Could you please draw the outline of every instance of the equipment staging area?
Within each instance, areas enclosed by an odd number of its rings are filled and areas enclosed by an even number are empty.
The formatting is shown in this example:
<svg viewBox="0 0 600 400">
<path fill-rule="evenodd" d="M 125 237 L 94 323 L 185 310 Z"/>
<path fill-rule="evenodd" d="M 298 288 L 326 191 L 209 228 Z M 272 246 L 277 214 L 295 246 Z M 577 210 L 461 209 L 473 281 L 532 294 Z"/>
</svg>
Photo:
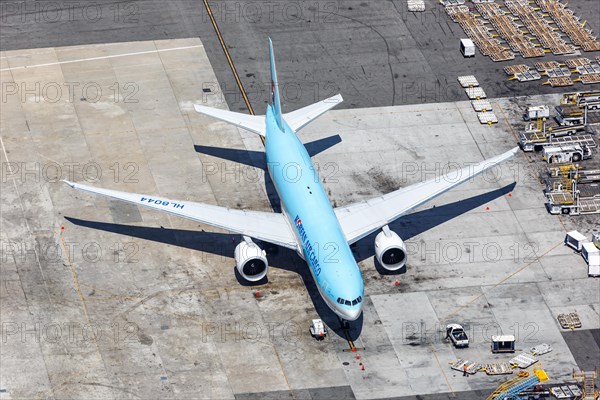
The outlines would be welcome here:
<svg viewBox="0 0 600 400">
<path fill-rule="evenodd" d="M 399 274 L 390 274 L 374 261 L 374 233 L 352 247 L 365 281 L 364 314 L 345 331 L 320 296 L 306 264 L 294 251 L 270 249 L 268 281 L 251 286 L 236 274 L 233 252 L 241 237 L 177 217 L 74 191 L 60 181 L 66 179 L 105 188 L 267 212 L 279 206 L 264 173 L 263 144 L 258 136 L 195 113 L 194 104 L 248 112 L 203 1 L 131 1 L 113 9 L 108 2 L 93 3 L 100 16 L 77 17 L 83 8 L 75 5 L 72 17 L 54 22 L 49 10 L 2 5 L 0 68 L 2 87 L 0 131 L 2 144 L 0 311 L 2 334 L 0 357 L 0 399 L 45 398 L 179 398 L 314 398 L 485 399 L 506 379 L 518 375 L 487 375 L 483 370 L 466 378 L 449 364 L 468 359 L 481 365 L 505 362 L 539 344 L 549 344 L 553 351 L 537 356 L 550 384 L 574 383 L 573 371 L 594 371 L 600 358 L 600 282 L 589 276 L 586 261 L 563 243 L 567 231 L 590 232 L 599 227 L 599 215 L 549 215 L 539 173 L 547 167 L 538 153 L 519 152 L 510 161 L 440 196 L 389 225 L 405 241 L 409 262 Z M 337 207 L 377 196 L 434 177 L 451 180 L 451 170 L 501 154 L 516 145 L 525 125 L 522 116 L 528 105 L 559 105 L 562 93 L 597 90 L 599 84 L 556 89 L 538 82 L 509 82 L 501 68 L 512 63 L 496 63 L 478 53 L 464 62 L 457 45 L 464 34 L 436 2 L 426 0 L 426 14 L 408 13 L 405 1 L 380 2 L 338 1 L 302 5 L 288 0 L 277 4 L 270 19 L 268 2 L 223 2 L 212 9 L 233 64 L 257 114 L 263 114 L 269 92 L 259 88 L 269 81 L 266 39 L 270 34 L 275 45 L 280 85 L 289 85 L 282 104 L 286 113 L 340 92 L 346 101 L 298 133 L 301 140 L 319 151 L 313 159 L 332 204 Z M 486 93 L 499 122 L 482 125 L 456 77 L 475 74 Z M 585 1 L 571 6 L 597 35 L 600 5 Z M 455 348 L 445 339 L 447 323 L 460 322 L 470 339 L 468 348 Z M 493 335 L 515 335 L 516 354 L 493 354 L 490 350 Z M 329 331 L 324 340 L 315 341 L 308 330 L 314 318 L 321 318 Z M 561 329 L 558 315 L 577 313 L 581 328 Z M 260 21 L 245 14 L 253 7 L 265 12 Z M 599 124 L 589 124 L 587 132 L 598 142 Z M 598 152 L 583 165 L 600 166 Z M 594 59 L 600 51 L 579 55 Z"/>
</svg>

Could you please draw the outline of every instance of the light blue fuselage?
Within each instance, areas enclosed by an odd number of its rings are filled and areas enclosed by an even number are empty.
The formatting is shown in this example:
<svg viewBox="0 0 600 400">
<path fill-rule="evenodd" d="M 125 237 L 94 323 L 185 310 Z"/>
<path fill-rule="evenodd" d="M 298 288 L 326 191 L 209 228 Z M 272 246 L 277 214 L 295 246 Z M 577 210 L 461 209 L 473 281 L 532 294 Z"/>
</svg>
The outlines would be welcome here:
<svg viewBox="0 0 600 400">
<path fill-rule="evenodd" d="M 320 293 L 328 305 L 337 315 L 346 320 L 355 320 L 360 316 L 364 295 L 364 287 L 361 273 L 328 198 L 322 186 L 317 172 L 304 146 L 299 140 L 293 130 L 283 120 L 283 129 L 280 128 L 275 119 L 272 106 L 268 106 L 266 116 L 266 159 L 269 172 L 281 200 L 282 208 L 288 219 L 299 244 L 298 252 L 306 261 L 315 280 Z"/>
</svg>

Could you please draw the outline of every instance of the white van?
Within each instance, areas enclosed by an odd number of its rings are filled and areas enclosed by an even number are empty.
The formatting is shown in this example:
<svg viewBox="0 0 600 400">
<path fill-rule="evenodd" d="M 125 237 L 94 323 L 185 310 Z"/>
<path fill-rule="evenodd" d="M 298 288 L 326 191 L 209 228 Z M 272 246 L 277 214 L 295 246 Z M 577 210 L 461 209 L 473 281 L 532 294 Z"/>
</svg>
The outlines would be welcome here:
<svg viewBox="0 0 600 400">
<path fill-rule="evenodd" d="M 475 55 L 475 46 L 472 40 L 470 39 L 460 39 L 460 50 L 464 58 L 465 57 L 474 57 Z"/>
<path fill-rule="evenodd" d="M 592 276 L 596 277 L 600 276 L 600 251 L 592 242 L 588 242 L 583 244 L 581 253 L 584 259 L 588 264 L 588 276 Z"/>
<path fill-rule="evenodd" d="M 564 241 L 564 244 L 572 248 L 578 252 L 582 251 L 583 245 L 584 243 L 589 242 L 585 235 L 582 234 L 577 231 L 571 231 L 566 234 Z"/>
</svg>

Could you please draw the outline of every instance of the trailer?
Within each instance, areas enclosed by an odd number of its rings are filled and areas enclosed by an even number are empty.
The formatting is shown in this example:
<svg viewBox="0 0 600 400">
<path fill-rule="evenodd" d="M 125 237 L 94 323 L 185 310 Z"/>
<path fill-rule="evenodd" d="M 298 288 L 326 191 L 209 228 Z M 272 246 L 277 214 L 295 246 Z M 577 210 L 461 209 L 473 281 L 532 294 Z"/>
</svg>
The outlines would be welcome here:
<svg viewBox="0 0 600 400">
<path fill-rule="evenodd" d="M 579 232 L 574 230 L 567 233 L 564 240 L 565 245 L 570 247 L 579 253 L 582 249 L 584 243 L 588 242 L 587 237 Z"/>
<path fill-rule="evenodd" d="M 578 183 L 593 183 L 600 182 L 600 170 L 575 170 L 568 173 L 569 178 L 577 180 Z"/>
<path fill-rule="evenodd" d="M 585 131 L 585 125 L 581 124 L 577 124 L 573 125 L 560 126 L 562 125 L 554 126 L 550 126 L 545 129 L 545 136 L 549 138 L 568 136 L 574 135 L 580 132 Z"/>
<path fill-rule="evenodd" d="M 549 213 L 553 215 L 561 214 L 566 215 L 600 214 L 600 196 L 586 197 L 581 197 L 580 192 L 576 190 L 571 191 L 551 192 L 546 193 L 547 202 L 546 207 Z M 576 186 L 575 180 L 572 185 Z"/>
<path fill-rule="evenodd" d="M 533 134 L 534 135 L 528 135 L 525 133 L 521 133 L 519 139 L 519 145 L 523 151 L 528 152 L 537 151 L 541 151 L 544 147 L 557 144 L 561 145 L 572 144 L 577 144 L 584 145 L 591 149 L 597 146 L 592 135 L 588 134 L 557 137 Z"/>
<path fill-rule="evenodd" d="M 583 243 L 581 252 L 582 256 L 588 265 L 588 276 L 592 277 L 596 277 L 600 276 L 600 250 L 591 242 Z"/>
<path fill-rule="evenodd" d="M 586 120 L 586 110 L 577 105 L 562 105 L 560 106 L 556 106 L 555 108 L 558 114 L 554 117 L 557 123 L 562 126 L 577 125 L 581 125 L 585 124 Z"/>
<path fill-rule="evenodd" d="M 515 339 L 514 335 L 495 335 L 490 339 L 492 339 L 491 348 L 492 353 L 511 353 L 515 352 Z"/>
<path fill-rule="evenodd" d="M 592 91 L 588 92 L 579 92 L 564 94 L 561 100 L 561 104 L 568 105 L 575 105 L 581 107 L 588 106 L 589 109 L 600 109 L 600 91 Z"/>
</svg>

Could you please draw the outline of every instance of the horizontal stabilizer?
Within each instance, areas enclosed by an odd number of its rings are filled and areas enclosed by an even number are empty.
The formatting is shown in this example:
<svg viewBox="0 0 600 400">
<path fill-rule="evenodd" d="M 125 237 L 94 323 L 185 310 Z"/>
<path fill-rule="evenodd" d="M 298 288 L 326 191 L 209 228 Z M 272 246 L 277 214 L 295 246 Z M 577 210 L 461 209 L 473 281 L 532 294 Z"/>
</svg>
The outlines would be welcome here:
<svg viewBox="0 0 600 400">
<path fill-rule="evenodd" d="M 298 131 L 323 114 L 343 101 L 341 94 L 337 95 L 319 102 L 286 114 L 284 114 L 284 119 L 293 130 L 297 132 Z"/>
<path fill-rule="evenodd" d="M 244 129 L 262 136 L 265 136 L 265 116 L 257 116 L 208 107 L 200 105 L 194 104 L 195 110 L 199 113 L 204 114 Z"/>
</svg>

